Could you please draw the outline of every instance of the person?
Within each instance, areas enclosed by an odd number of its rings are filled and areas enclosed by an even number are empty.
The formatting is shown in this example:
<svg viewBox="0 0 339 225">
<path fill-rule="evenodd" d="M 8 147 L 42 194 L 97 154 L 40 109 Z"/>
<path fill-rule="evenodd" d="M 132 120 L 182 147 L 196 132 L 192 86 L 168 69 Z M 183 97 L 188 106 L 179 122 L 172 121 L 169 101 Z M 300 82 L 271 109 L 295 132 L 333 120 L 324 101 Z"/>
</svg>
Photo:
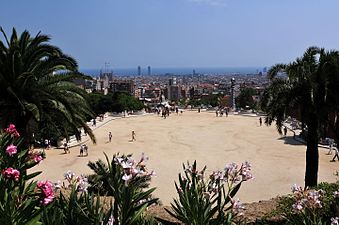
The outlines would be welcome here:
<svg viewBox="0 0 339 225">
<path fill-rule="evenodd" d="M 108 136 L 109 138 L 109 142 L 111 142 L 112 138 L 112 133 L 110 131 Z"/>
<path fill-rule="evenodd" d="M 96 124 L 96 119 L 93 119 L 93 125 L 95 128 Z"/>
<path fill-rule="evenodd" d="M 81 145 L 80 148 L 80 156 L 83 156 L 84 150 L 84 145 Z"/>
<path fill-rule="evenodd" d="M 136 141 L 136 137 L 135 139 L 136 135 L 134 129 L 132 132 L 132 141 Z"/>
<path fill-rule="evenodd" d="M 216 111 L 215 114 L 216 112 L 216 117 L 218 117 L 218 110 L 216 110 Z"/>
<path fill-rule="evenodd" d="M 284 135 L 286 138 L 287 131 L 287 127 L 285 125 L 284 130 Z"/>
<path fill-rule="evenodd" d="M 339 162 L 339 151 L 337 147 L 334 147 L 335 153 L 335 154 L 332 160 L 330 161 L 334 162 L 335 160 L 335 158 L 337 158 Z"/>
<path fill-rule="evenodd" d="M 228 117 L 228 109 L 226 107 L 224 110 L 225 112 L 225 116 Z"/>
<path fill-rule="evenodd" d="M 88 155 L 88 147 L 85 143 L 84 146 L 84 152 L 86 155 L 87 157 Z"/>
<path fill-rule="evenodd" d="M 67 143 L 67 141 L 65 141 L 64 144 L 64 150 L 65 154 L 70 153 L 70 151 L 69 147 Z"/>
<path fill-rule="evenodd" d="M 259 117 L 259 123 L 261 127 L 262 125 L 262 119 L 263 118 Z"/>
<path fill-rule="evenodd" d="M 329 152 L 326 154 L 331 155 L 332 153 L 332 152 L 334 145 L 334 140 L 330 138 L 326 138 L 325 141 L 329 146 Z"/>
<path fill-rule="evenodd" d="M 48 139 L 45 139 L 44 141 L 44 145 L 45 149 L 48 149 Z"/>
</svg>

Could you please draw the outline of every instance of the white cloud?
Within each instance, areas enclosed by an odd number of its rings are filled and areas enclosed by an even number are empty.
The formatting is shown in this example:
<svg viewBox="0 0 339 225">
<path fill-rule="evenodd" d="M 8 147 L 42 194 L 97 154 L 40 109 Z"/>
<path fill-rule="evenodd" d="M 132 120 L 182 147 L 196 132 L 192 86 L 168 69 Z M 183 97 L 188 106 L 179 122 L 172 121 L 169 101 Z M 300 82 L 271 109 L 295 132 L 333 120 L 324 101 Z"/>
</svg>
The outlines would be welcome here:
<svg viewBox="0 0 339 225">
<path fill-rule="evenodd" d="M 227 4 L 227 0 L 188 0 L 191 2 L 199 4 L 205 4 L 215 6 L 226 6 Z"/>
</svg>

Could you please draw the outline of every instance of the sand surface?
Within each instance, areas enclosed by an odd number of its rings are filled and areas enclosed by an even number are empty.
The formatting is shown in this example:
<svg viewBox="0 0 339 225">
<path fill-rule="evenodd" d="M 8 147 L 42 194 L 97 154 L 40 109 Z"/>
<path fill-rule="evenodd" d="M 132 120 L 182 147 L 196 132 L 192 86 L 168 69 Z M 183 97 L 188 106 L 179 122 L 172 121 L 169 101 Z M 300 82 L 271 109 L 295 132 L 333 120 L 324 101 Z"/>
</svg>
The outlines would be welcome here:
<svg viewBox="0 0 339 225">
<path fill-rule="evenodd" d="M 178 177 L 178 173 L 182 171 L 182 163 L 197 160 L 199 169 L 206 165 L 208 173 L 216 169 L 223 169 L 225 165 L 231 162 L 241 163 L 248 160 L 252 165 L 253 174 L 255 179 L 243 184 L 237 196 L 243 202 L 250 202 L 268 199 L 275 196 L 290 193 L 290 188 L 294 183 L 303 185 L 304 181 L 305 161 L 305 154 L 306 146 L 294 140 L 292 136 L 292 132 L 288 132 L 287 137 L 281 137 L 277 132 L 274 126 L 259 126 L 258 117 L 247 115 L 229 115 L 229 117 L 215 117 L 215 112 L 207 112 L 185 111 L 182 116 L 173 114 L 165 120 L 154 114 L 113 120 L 94 130 L 98 143 L 94 145 L 90 142 L 86 142 L 89 147 L 89 157 L 79 157 L 79 147 L 71 148 L 71 154 L 63 154 L 63 150 L 59 149 L 47 150 L 47 159 L 33 169 L 37 171 L 44 171 L 37 179 L 46 179 L 54 181 L 63 180 L 64 171 L 70 170 L 78 174 L 87 174 L 91 172 L 87 165 L 87 161 L 94 161 L 100 158 L 104 159 L 103 151 L 110 155 L 118 152 L 127 154 L 132 152 L 134 159 L 139 159 L 143 151 L 150 158 L 147 164 L 148 168 L 156 170 L 157 176 L 152 179 L 151 187 L 157 187 L 154 195 L 159 198 L 164 204 L 168 205 L 176 195 L 174 184 Z M 339 168 L 339 162 L 330 162 L 333 156 L 326 155 L 328 150 L 324 148 L 319 148 L 319 181 L 327 181 L 332 182 L 336 180 L 334 174 Z M 136 132 L 137 141 L 131 142 L 131 130 Z M 113 136 L 111 144 L 108 141 L 108 134 L 110 130 Z"/>
</svg>

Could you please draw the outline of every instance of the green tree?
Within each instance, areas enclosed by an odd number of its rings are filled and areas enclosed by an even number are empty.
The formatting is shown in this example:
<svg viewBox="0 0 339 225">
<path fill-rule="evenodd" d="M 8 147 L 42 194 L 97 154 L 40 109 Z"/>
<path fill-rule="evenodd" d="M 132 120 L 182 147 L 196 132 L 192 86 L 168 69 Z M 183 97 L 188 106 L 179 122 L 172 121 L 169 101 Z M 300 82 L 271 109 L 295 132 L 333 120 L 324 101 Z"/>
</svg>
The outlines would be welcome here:
<svg viewBox="0 0 339 225">
<path fill-rule="evenodd" d="M 110 93 L 106 95 L 102 93 L 98 92 L 92 92 L 94 93 L 90 93 L 89 96 L 88 101 L 91 108 L 94 112 L 97 115 L 112 111 L 113 101 L 113 95 Z"/>
<path fill-rule="evenodd" d="M 256 90 L 252 88 L 242 88 L 241 91 L 239 95 L 236 99 L 237 107 L 246 108 L 248 107 L 252 109 L 256 107 L 256 103 L 253 99 L 252 96 L 257 94 Z"/>
<path fill-rule="evenodd" d="M 210 106 L 214 107 L 221 105 L 219 103 L 219 101 L 220 95 L 218 94 L 210 94 L 212 95 L 204 96 L 201 100 L 201 104 L 202 104 L 206 106 L 212 105 Z"/>
<path fill-rule="evenodd" d="M 143 103 L 133 96 L 132 96 L 125 92 L 115 92 L 113 95 L 113 100 L 112 111 L 117 112 L 121 112 L 127 110 L 140 110 L 144 108 L 144 107 Z"/>
<path fill-rule="evenodd" d="M 32 137 L 33 129 L 42 125 L 50 130 L 56 131 L 61 135 L 65 137 L 75 134 L 79 137 L 79 128 L 83 127 L 95 143 L 95 138 L 91 130 L 86 124 L 86 120 L 92 113 L 87 103 L 86 99 L 87 93 L 78 87 L 71 81 L 82 76 L 77 69 L 77 62 L 71 57 L 64 54 L 59 48 L 48 43 L 50 39 L 48 36 L 39 33 L 33 38 L 28 31 L 24 31 L 19 37 L 14 27 L 11 36 L 9 39 L 1 27 L 0 29 L 4 37 L 4 42 L 0 40 L 0 114 L 1 126 L 4 127 L 10 123 L 16 124 L 19 132 L 29 141 Z"/>
<path fill-rule="evenodd" d="M 319 158 L 318 147 L 319 133 L 323 124 L 327 123 L 329 119 L 329 115 L 337 110 L 339 105 L 339 88 L 339 51 L 328 51 L 315 47 L 309 47 L 302 57 L 289 64 L 278 64 L 272 67 L 268 73 L 271 83 L 264 93 L 262 107 L 267 114 L 265 122 L 270 125 L 274 121 L 276 121 L 277 128 L 280 134 L 286 116 L 292 111 L 297 111 L 300 119 L 304 122 L 307 128 L 307 138 L 305 183 L 305 187 L 316 186 L 318 178 L 318 164 Z M 276 78 L 281 71 L 287 73 L 287 79 Z"/>
</svg>

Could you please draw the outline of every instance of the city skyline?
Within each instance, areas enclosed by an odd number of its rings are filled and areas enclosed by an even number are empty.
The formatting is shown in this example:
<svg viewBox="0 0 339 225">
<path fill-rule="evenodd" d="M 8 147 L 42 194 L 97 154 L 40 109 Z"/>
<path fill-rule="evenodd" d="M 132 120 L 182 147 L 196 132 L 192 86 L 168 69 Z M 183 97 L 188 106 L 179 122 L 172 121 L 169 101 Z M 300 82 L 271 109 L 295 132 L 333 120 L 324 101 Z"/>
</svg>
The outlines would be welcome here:
<svg viewBox="0 0 339 225">
<path fill-rule="evenodd" d="M 37 0 L 33 2 L 13 1 L 6 0 L 1 5 L 6 8 L 0 16 L 0 24 L 8 35 L 14 26 L 19 33 L 26 29 L 34 36 L 40 31 L 51 36 L 51 44 L 58 46 L 66 53 L 76 58 L 80 68 L 87 69 L 102 68 L 105 62 L 109 62 L 111 68 L 135 68 L 139 65 L 145 69 L 148 65 L 153 68 L 176 67 L 184 68 L 221 67 L 261 67 L 270 66 L 277 63 L 287 63 L 293 60 L 304 52 L 306 48 L 313 45 L 329 49 L 338 49 L 339 31 L 336 27 L 336 23 L 339 19 L 339 15 L 336 11 L 339 6 L 339 2 L 334 0 L 319 1 L 315 0 L 285 1 L 264 1 L 206 0 L 122 0 L 81 1 L 77 0 L 69 1 L 61 0 L 56 2 Z"/>
</svg>

